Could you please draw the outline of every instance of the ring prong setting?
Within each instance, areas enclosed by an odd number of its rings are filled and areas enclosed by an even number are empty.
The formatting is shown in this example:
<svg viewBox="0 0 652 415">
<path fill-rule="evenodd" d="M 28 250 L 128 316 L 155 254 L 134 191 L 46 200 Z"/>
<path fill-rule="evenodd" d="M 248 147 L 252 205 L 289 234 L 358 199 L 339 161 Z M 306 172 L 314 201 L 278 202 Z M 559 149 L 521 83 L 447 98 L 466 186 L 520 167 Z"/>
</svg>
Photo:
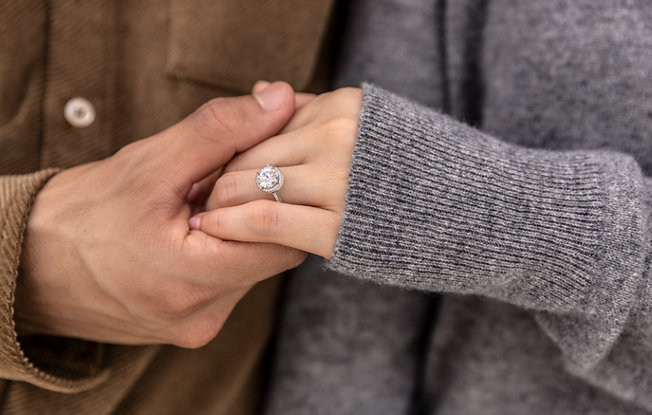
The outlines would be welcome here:
<svg viewBox="0 0 652 415">
<path fill-rule="evenodd" d="M 283 185 L 284 178 L 280 169 L 275 166 L 269 164 L 257 171 L 256 178 L 256 184 L 259 189 L 260 190 L 265 193 L 272 194 L 278 202 L 280 198 L 275 194 Z"/>
</svg>

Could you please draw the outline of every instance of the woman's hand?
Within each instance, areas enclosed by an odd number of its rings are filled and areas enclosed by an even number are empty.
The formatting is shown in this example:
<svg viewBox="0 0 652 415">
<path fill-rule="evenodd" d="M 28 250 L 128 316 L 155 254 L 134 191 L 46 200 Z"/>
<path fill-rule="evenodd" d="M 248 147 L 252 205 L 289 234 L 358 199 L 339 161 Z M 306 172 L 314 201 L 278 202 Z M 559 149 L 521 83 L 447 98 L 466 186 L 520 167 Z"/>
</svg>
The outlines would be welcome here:
<svg viewBox="0 0 652 415">
<path fill-rule="evenodd" d="M 277 243 L 330 258 L 334 250 L 344 208 L 352 155 L 358 128 L 362 99 L 362 90 L 354 88 L 345 88 L 321 95 L 300 106 L 294 117 L 280 134 L 261 143 L 236 157 L 226 166 L 224 174 L 218 179 L 206 204 L 206 212 L 191 218 L 190 227 L 225 240 Z M 273 197 L 260 191 L 256 186 L 255 177 L 258 170 L 268 164 L 279 167 L 284 176 L 284 185 L 278 192 L 284 203 L 275 202 Z"/>
</svg>

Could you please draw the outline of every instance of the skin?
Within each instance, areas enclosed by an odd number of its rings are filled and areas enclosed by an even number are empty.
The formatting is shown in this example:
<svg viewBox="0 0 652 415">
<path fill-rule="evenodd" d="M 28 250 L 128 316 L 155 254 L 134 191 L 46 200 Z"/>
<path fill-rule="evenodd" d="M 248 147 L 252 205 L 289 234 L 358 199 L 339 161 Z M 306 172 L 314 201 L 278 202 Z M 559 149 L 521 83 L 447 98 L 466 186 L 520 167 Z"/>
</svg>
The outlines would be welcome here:
<svg viewBox="0 0 652 415">
<path fill-rule="evenodd" d="M 276 244 L 229 241 L 188 227 L 188 221 L 194 212 L 201 210 L 215 179 L 233 156 L 280 132 L 301 102 L 287 83 L 258 84 L 255 96 L 217 99 L 207 103 L 181 122 L 158 134 L 125 147 L 112 157 L 66 170 L 50 180 L 38 195 L 28 220 L 21 272 L 16 292 L 15 317 L 20 333 L 44 333 L 119 344 L 169 343 L 192 348 L 203 346 L 217 334 L 236 303 L 256 282 L 298 265 L 306 256 L 301 251 Z"/>
<path fill-rule="evenodd" d="M 362 102 L 362 90 L 354 88 L 345 88 L 321 95 L 304 103 L 280 134 L 267 140 L 234 158 L 226 167 L 223 175 L 219 177 L 206 204 L 207 211 L 191 218 L 188 225 L 220 239 L 238 241 L 276 243 L 328 258 L 332 257 L 344 209 L 353 150 L 357 133 Z M 278 192 L 284 203 L 274 202 L 272 196 L 263 193 L 255 186 L 255 176 L 258 170 L 269 163 L 280 168 L 285 178 L 283 188 Z"/>
</svg>

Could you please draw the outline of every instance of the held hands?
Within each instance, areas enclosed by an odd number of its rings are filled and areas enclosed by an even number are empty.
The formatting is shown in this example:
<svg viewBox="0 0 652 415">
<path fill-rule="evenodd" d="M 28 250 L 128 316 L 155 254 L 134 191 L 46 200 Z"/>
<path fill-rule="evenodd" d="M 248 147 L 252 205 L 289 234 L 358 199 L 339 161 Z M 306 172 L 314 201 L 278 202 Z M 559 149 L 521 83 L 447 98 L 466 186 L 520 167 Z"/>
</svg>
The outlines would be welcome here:
<svg viewBox="0 0 652 415">
<path fill-rule="evenodd" d="M 37 196 L 28 221 L 20 275 L 16 289 L 15 316 L 18 332 L 51 334 L 119 344 L 169 343 L 184 347 L 200 347 L 215 337 L 238 300 L 257 282 L 300 264 L 308 251 L 329 258 L 332 254 L 342 215 L 361 103 L 361 90 L 343 89 L 316 97 L 294 93 L 286 83 L 256 85 L 253 96 L 213 100 L 176 125 L 152 137 L 128 145 L 112 157 L 64 171 L 50 180 Z M 270 162 L 281 168 L 287 180 L 279 192 L 286 203 L 278 203 L 257 189 L 254 179 L 257 170 Z M 209 210 L 189 220 L 196 210 Z"/>
<path fill-rule="evenodd" d="M 253 96 L 213 100 L 172 128 L 127 146 L 110 158 L 67 170 L 54 177 L 38 195 L 29 218 L 16 297 L 16 322 L 21 333 L 37 332 L 121 344 L 170 343 L 185 347 L 200 347 L 215 336 L 238 300 L 258 281 L 298 265 L 306 256 L 301 251 L 274 244 L 236 242 L 249 240 L 276 241 L 305 250 L 313 250 L 306 238 L 290 244 L 291 232 L 301 234 L 321 230 L 333 238 L 343 203 L 344 179 L 350 155 L 343 154 L 329 164 L 315 152 L 333 152 L 342 130 L 353 128 L 354 118 L 335 117 L 328 95 L 315 99 L 286 128 L 285 133 L 266 144 L 236 158 L 226 169 L 230 172 L 220 180 L 214 197 L 209 198 L 209 206 L 231 206 L 262 196 L 235 185 L 242 179 L 236 170 L 256 169 L 268 160 L 287 167 L 288 186 L 284 191 L 289 202 L 318 206 L 314 208 L 290 205 L 249 205 L 231 210 L 222 209 L 205 220 L 206 232 L 189 230 L 188 219 L 193 215 L 190 200 L 201 200 L 202 188 L 233 156 L 280 132 L 295 111 L 294 93 L 286 83 L 275 83 Z M 254 213 L 262 215 L 256 224 L 268 232 L 255 239 L 260 231 L 243 221 Z M 234 221 L 226 227 L 212 225 L 222 223 L 214 218 Z M 330 244 L 324 243 L 319 252 L 327 253 Z M 288 225 L 289 215 L 296 215 L 294 224 Z M 253 233 L 238 233 L 245 229 Z"/>
<path fill-rule="evenodd" d="M 222 240 L 276 243 L 329 258 L 333 253 L 343 213 L 353 150 L 357 133 L 362 99 L 362 90 L 347 88 L 321 95 L 302 105 L 281 133 L 236 156 L 226 167 L 223 175 L 218 179 L 206 204 L 207 211 L 191 218 L 189 222 L 190 227 Z M 284 203 L 275 202 L 272 196 L 261 192 L 256 186 L 255 177 L 258 170 L 268 164 L 279 167 L 284 176 L 284 185 L 278 192 Z"/>
</svg>

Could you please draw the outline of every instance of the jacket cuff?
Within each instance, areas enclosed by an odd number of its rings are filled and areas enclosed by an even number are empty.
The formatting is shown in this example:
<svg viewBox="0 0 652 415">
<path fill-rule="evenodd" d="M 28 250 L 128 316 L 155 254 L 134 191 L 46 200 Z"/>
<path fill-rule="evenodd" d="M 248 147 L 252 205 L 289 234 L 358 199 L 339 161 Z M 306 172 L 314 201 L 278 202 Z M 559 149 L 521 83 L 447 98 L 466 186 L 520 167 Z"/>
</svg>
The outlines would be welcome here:
<svg viewBox="0 0 652 415">
<path fill-rule="evenodd" d="M 643 177 L 638 166 L 631 157 L 611 152 L 558 152 L 521 148 L 506 144 L 438 112 L 417 105 L 373 86 L 365 85 L 362 114 L 352 165 L 345 211 L 333 258 L 326 266 L 334 270 L 383 283 L 432 291 L 482 295 L 506 301 L 526 308 L 559 313 L 590 315 L 597 320 L 608 319 L 605 338 L 599 348 L 604 349 L 622 327 L 637 291 L 642 272 L 644 223 L 642 212 Z M 552 317 L 545 324 L 552 336 L 566 323 Z M 576 357 L 581 361 L 584 351 L 579 347 Z"/>
<path fill-rule="evenodd" d="M 20 341 L 15 329 L 14 314 L 14 298 L 16 283 L 18 277 L 23 239 L 30 209 L 38 192 L 58 170 L 50 169 L 30 174 L 0 177 L 0 267 L 0 378 L 27 382 L 46 389 L 62 392 L 75 392 L 90 388 L 102 380 L 105 376 L 100 367 L 102 345 L 73 339 L 49 338 L 30 336 Z"/>
</svg>

